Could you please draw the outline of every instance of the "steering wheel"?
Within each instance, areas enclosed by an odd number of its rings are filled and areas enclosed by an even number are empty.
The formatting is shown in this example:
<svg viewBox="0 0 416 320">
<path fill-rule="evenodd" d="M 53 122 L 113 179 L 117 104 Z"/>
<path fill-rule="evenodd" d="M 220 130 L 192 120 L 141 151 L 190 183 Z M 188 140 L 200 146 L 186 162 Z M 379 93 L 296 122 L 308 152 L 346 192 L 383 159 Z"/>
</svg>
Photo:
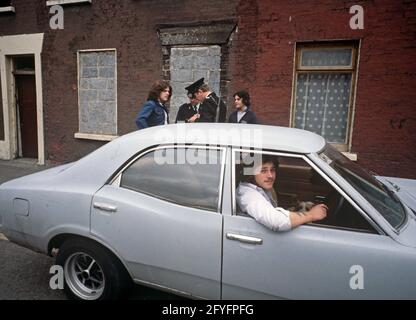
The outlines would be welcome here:
<svg viewBox="0 0 416 320">
<path fill-rule="evenodd" d="M 345 200 L 343 196 L 340 194 L 334 189 L 328 194 L 326 204 L 328 207 L 328 217 L 331 219 L 335 219 L 338 215 L 343 205 Z"/>
</svg>

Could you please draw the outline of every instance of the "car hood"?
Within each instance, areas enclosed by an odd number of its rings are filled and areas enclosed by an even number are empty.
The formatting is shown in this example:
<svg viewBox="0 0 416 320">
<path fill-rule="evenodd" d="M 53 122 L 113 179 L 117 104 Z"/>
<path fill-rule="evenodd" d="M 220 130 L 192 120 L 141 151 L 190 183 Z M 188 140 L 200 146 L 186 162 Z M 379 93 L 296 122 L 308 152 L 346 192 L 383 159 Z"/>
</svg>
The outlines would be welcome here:
<svg viewBox="0 0 416 320">
<path fill-rule="evenodd" d="M 404 245 L 411 247 L 416 248 L 416 180 L 399 178 L 391 177 L 383 177 L 377 176 L 376 178 L 379 180 L 395 193 L 395 194 L 400 200 L 407 208 L 408 215 L 409 219 L 408 219 L 406 224 L 399 232 L 395 240 Z"/>
<path fill-rule="evenodd" d="M 396 194 L 405 205 L 407 205 L 416 215 L 416 180 L 392 177 L 377 177 L 384 182 L 386 182 L 387 186 L 392 187 Z"/>
</svg>

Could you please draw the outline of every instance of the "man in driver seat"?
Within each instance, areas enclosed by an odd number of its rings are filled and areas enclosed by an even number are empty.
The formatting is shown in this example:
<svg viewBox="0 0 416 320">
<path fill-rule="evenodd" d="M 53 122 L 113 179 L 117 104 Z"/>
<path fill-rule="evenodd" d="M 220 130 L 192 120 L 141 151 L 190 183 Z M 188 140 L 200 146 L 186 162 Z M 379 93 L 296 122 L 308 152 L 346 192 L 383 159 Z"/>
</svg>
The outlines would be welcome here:
<svg viewBox="0 0 416 320">
<path fill-rule="evenodd" d="M 303 212 L 297 211 L 289 211 L 282 208 L 278 207 L 277 198 L 273 188 L 276 178 L 276 169 L 277 165 L 276 157 L 267 155 L 262 155 L 261 165 L 255 163 L 253 168 L 245 168 L 254 170 L 253 175 L 246 175 L 242 174 L 242 182 L 239 183 L 236 194 L 237 203 L 242 212 L 246 213 L 253 217 L 256 221 L 275 231 L 286 231 L 303 224 L 321 220 L 326 217 L 328 208 L 325 204 L 319 204 L 315 205 L 307 211 Z"/>
</svg>

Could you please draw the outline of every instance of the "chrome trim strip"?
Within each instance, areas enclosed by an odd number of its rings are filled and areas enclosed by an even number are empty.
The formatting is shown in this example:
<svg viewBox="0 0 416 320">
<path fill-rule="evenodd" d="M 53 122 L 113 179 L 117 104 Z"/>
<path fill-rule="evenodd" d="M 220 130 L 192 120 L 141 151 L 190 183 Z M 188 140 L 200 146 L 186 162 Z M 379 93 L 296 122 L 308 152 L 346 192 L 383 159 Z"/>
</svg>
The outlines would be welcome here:
<svg viewBox="0 0 416 320">
<path fill-rule="evenodd" d="M 117 174 L 117 175 L 110 183 L 110 185 L 117 187 L 120 187 L 121 179 L 121 174 Z"/>
<path fill-rule="evenodd" d="M 230 240 L 234 240 L 246 243 L 251 244 L 261 245 L 263 242 L 264 241 L 260 238 L 253 237 L 249 236 L 231 233 L 226 233 L 226 238 Z"/>
<path fill-rule="evenodd" d="M 232 210 L 231 215 L 235 215 L 237 210 L 236 197 L 235 191 L 237 186 L 235 185 L 236 181 L 236 176 L 235 171 L 236 167 L 235 162 L 235 152 L 236 154 L 235 148 L 232 148 L 231 151 L 231 167 L 232 165 L 231 172 L 231 176 L 232 182 L 231 180 L 232 196 Z"/>
<path fill-rule="evenodd" d="M 110 212 L 116 212 L 118 207 L 110 205 L 105 203 L 94 202 L 93 205 L 94 208 L 105 211 Z"/>
<path fill-rule="evenodd" d="M 328 229 L 344 231 L 353 232 L 357 232 L 369 234 L 374 234 L 374 232 L 369 231 L 362 229 L 352 228 L 336 226 L 324 224 L 321 224 L 312 222 L 310 223 L 302 225 L 305 227 L 316 227 Z"/>
<path fill-rule="evenodd" d="M 219 147 L 219 151 L 220 149 L 222 153 L 221 166 L 220 178 L 219 187 L 219 194 L 217 210 L 218 213 L 221 213 L 223 198 L 224 181 L 225 177 L 224 178 L 225 172 L 225 166 L 226 162 L 227 148 L 223 147 Z"/>
<path fill-rule="evenodd" d="M 166 292 L 175 294 L 181 296 L 193 299 L 207 300 L 207 299 L 202 297 L 190 294 L 189 293 L 174 289 L 164 286 L 145 281 L 138 279 L 134 278 L 136 279 L 133 279 L 134 283 L 141 285 L 159 290 Z"/>
</svg>

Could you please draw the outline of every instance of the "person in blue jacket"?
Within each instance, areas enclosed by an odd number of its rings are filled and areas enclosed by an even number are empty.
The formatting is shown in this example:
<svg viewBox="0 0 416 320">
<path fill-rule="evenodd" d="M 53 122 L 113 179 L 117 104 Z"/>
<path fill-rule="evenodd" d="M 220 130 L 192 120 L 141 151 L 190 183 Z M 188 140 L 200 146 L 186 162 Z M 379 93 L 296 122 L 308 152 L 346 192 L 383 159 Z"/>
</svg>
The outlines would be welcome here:
<svg viewBox="0 0 416 320">
<path fill-rule="evenodd" d="M 168 81 L 162 80 L 157 80 L 152 86 L 149 92 L 147 100 L 143 105 L 140 110 L 135 120 L 136 124 L 139 129 L 160 125 L 169 124 L 169 111 L 165 104 L 169 101 L 172 95 L 172 89 Z"/>
</svg>

